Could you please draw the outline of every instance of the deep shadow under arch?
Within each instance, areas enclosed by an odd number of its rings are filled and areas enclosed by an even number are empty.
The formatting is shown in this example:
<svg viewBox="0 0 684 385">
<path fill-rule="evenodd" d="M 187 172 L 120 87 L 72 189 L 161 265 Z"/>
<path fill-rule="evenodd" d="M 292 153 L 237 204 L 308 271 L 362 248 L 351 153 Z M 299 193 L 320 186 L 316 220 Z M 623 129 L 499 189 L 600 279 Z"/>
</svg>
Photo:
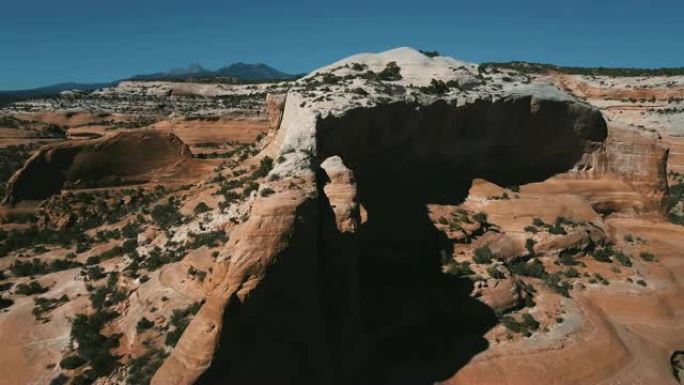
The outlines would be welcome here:
<svg viewBox="0 0 684 385">
<path fill-rule="evenodd" d="M 424 107 L 400 103 L 350 111 L 340 118 L 333 116 L 320 120 L 317 129 L 318 162 L 337 154 L 352 171 L 358 185 L 358 201 L 368 210 L 368 220 L 354 233 L 340 233 L 336 228 L 334 214 L 322 188 L 328 181 L 324 172 L 319 172 L 319 200 L 300 212 L 307 222 L 298 224 L 290 248 L 278 257 L 279 262 L 270 268 L 257 292 L 238 310 L 227 310 L 220 346 L 210 369 L 200 378 L 200 384 L 430 384 L 451 377 L 476 354 L 488 348 L 483 334 L 498 322 L 491 308 L 470 297 L 471 282 L 442 274 L 440 257 L 451 253 L 452 243 L 429 221 L 427 205 L 433 203 L 457 205 L 464 200 L 474 177 L 481 177 L 505 186 L 543 180 L 576 165 L 588 150 L 606 139 L 606 126 L 599 112 L 567 102 L 533 102 L 529 96 L 457 107 L 440 102 Z"/>
</svg>

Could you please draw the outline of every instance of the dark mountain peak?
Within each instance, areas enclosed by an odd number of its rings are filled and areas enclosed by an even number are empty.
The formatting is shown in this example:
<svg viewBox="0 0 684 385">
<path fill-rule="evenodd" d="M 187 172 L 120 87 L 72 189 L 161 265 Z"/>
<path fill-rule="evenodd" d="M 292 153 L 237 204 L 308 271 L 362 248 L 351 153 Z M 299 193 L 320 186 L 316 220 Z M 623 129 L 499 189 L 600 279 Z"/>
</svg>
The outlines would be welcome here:
<svg viewBox="0 0 684 385">
<path fill-rule="evenodd" d="M 194 63 L 184 68 L 174 68 L 164 73 L 170 75 L 192 75 L 204 73 L 208 71 L 200 65 L 196 63 Z"/>
<path fill-rule="evenodd" d="M 215 72 L 221 75 L 235 77 L 247 81 L 260 80 L 287 79 L 293 77 L 292 75 L 285 73 L 263 63 L 256 63 L 252 64 L 248 63 L 238 62 L 223 67 Z"/>
</svg>

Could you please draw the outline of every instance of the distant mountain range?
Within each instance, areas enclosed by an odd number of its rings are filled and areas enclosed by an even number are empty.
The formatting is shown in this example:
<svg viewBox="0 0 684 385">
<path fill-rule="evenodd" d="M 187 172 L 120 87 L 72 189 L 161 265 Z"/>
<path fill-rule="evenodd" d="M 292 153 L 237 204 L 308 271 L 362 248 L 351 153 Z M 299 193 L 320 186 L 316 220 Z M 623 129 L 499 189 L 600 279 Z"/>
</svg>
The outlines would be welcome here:
<svg viewBox="0 0 684 385">
<path fill-rule="evenodd" d="M 193 64 L 186 68 L 176 68 L 165 72 L 133 76 L 129 80 L 183 80 L 195 78 L 227 77 L 249 82 L 271 80 L 276 80 L 291 79 L 299 76 L 285 73 L 265 64 L 257 64 L 235 63 L 214 71 L 208 70 L 197 64 Z"/>
<path fill-rule="evenodd" d="M 208 70 L 197 64 L 193 64 L 185 68 L 176 68 L 163 72 L 150 74 L 136 75 L 126 79 L 103 83 L 61 83 L 32 89 L 20 90 L 0 91 L 0 104 L 21 100 L 55 95 L 67 90 L 76 90 L 91 91 L 102 88 L 114 86 L 120 82 L 126 80 L 146 81 L 161 80 L 170 80 L 187 81 L 196 78 L 206 79 L 217 78 L 232 78 L 244 82 L 255 82 L 294 79 L 301 76 L 301 74 L 296 75 L 288 74 L 262 63 L 255 64 L 235 63 L 214 71 Z"/>
</svg>

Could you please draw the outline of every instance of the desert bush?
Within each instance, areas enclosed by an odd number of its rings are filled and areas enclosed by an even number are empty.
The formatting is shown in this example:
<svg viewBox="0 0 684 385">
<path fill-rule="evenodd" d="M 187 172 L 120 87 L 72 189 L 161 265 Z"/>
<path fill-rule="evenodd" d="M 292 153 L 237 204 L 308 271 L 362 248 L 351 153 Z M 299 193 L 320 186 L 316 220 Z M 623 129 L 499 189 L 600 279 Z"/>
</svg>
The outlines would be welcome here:
<svg viewBox="0 0 684 385">
<path fill-rule="evenodd" d="M 440 56 L 440 53 L 437 51 L 419 50 L 422 54 L 430 58 L 432 58 Z"/>
<path fill-rule="evenodd" d="M 129 369 L 126 383 L 130 385 L 149 385 L 150 382 L 153 376 L 164 361 L 168 354 L 157 348 L 155 348 L 138 357 L 131 360 L 128 365 Z"/>
<path fill-rule="evenodd" d="M 473 260 L 475 263 L 482 264 L 487 264 L 491 263 L 493 258 L 494 258 L 494 254 L 492 252 L 487 246 L 483 246 L 475 249 L 474 254 Z"/>
<path fill-rule="evenodd" d="M 24 295 L 29 296 L 27 295 L 41 294 L 47 292 L 49 289 L 40 285 L 37 281 L 31 281 L 27 284 L 18 284 L 15 289 L 15 293 L 19 295 Z"/>
<path fill-rule="evenodd" d="M 629 267 L 633 266 L 630 257 L 620 251 L 617 251 L 613 256 L 614 259 L 624 266 Z"/>
<path fill-rule="evenodd" d="M 178 207 L 176 203 L 173 198 L 169 198 L 168 202 L 165 204 L 161 204 L 153 207 L 151 214 L 152 218 L 157 224 L 160 228 L 165 229 L 178 225 L 183 221 L 183 217 L 178 210 Z"/>
<path fill-rule="evenodd" d="M 82 358 L 77 355 L 71 355 L 62 359 L 59 364 L 61 368 L 71 370 L 71 369 L 75 369 L 81 366 L 87 362 Z"/>
<path fill-rule="evenodd" d="M 114 312 L 98 310 L 93 315 L 78 314 L 74 319 L 72 323 L 71 336 L 72 340 L 77 343 L 77 351 L 79 356 L 86 360 L 93 370 L 92 374 L 96 377 L 107 375 L 113 370 L 117 363 L 117 358 L 110 353 L 110 349 L 118 347 L 119 343 L 119 336 L 103 336 L 100 331 L 106 323 L 118 315 Z"/>
<path fill-rule="evenodd" d="M 178 341 L 189 324 L 191 315 L 192 316 L 198 312 L 202 304 L 201 301 L 190 305 L 184 309 L 175 309 L 172 313 L 170 320 L 170 325 L 173 329 L 165 336 L 165 344 L 169 346 L 175 346 Z"/>
<path fill-rule="evenodd" d="M 136 325 L 136 329 L 138 333 L 140 333 L 154 326 L 154 323 L 146 318 L 147 317 L 143 317 Z"/>
<path fill-rule="evenodd" d="M 529 258 L 530 257 L 534 257 L 535 255 L 534 244 L 535 246 L 536 242 L 535 240 L 531 238 L 527 238 L 525 242 L 525 247 L 528 253 Z"/>
<path fill-rule="evenodd" d="M 14 276 L 20 277 L 45 274 L 49 271 L 48 270 L 47 264 L 41 261 L 36 258 L 26 262 L 18 260 L 13 263 L 10 267 L 10 270 Z"/>
<path fill-rule="evenodd" d="M 209 211 L 211 211 L 211 208 L 204 202 L 199 202 L 194 208 L 194 210 L 193 210 L 195 214 L 200 214 Z"/>
<path fill-rule="evenodd" d="M 531 314 L 527 313 L 523 313 L 522 316 L 523 325 L 529 329 L 532 330 L 536 330 L 538 329 L 540 324 L 539 323 Z"/>
<path fill-rule="evenodd" d="M 267 197 L 275 193 L 276 192 L 272 189 L 268 187 L 266 187 L 260 191 L 260 195 L 263 197 Z"/>
<path fill-rule="evenodd" d="M 388 62 L 386 66 L 381 72 L 377 74 L 377 79 L 385 81 L 394 81 L 403 79 L 400 73 L 400 67 L 394 62 Z"/>
<path fill-rule="evenodd" d="M 419 87 L 420 91 L 427 94 L 436 95 L 441 95 L 447 93 L 450 89 L 448 85 L 443 81 L 432 78 L 429 86 Z"/>
<path fill-rule="evenodd" d="M 273 166 L 273 159 L 267 156 L 265 156 L 265 157 L 261 159 L 259 168 L 254 172 L 253 176 L 256 178 L 260 178 L 265 176 L 272 170 Z"/>
<path fill-rule="evenodd" d="M 220 243 L 224 243 L 228 241 L 228 236 L 221 230 L 209 232 L 196 234 L 192 233 L 189 234 L 192 239 L 188 246 L 191 249 L 196 249 L 203 246 L 213 247 L 217 247 Z"/>
</svg>

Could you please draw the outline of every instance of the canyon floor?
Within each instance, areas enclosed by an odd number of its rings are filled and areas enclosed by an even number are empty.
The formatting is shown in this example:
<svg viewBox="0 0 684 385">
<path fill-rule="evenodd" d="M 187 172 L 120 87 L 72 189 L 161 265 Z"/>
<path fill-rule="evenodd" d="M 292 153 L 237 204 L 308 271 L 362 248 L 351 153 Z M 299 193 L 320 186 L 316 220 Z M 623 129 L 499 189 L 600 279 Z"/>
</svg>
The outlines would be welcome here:
<svg viewBox="0 0 684 385">
<path fill-rule="evenodd" d="M 92 92 L 67 92 L 48 98 L 17 102 L 0 108 L 0 363 L 0 382 L 10 384 L 547 384 L 684 384 L 684 76 L 615 76 L 526 71 L 524 67 L 492 64 L 479 65 L 403 47 L 377 54 L 357 54 L 292 81 L 252 84 L 132 81 Z"/>
</svg>

